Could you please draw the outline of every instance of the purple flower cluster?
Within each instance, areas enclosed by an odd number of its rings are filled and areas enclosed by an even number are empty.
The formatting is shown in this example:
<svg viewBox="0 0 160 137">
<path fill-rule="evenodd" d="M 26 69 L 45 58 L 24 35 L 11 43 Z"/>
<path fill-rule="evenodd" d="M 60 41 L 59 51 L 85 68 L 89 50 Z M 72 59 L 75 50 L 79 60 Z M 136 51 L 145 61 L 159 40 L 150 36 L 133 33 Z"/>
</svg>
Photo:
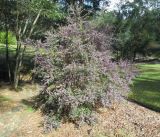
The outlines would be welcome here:
<svg viewBox="0 0 160 137">
<path fill-rule="evenodd" d="M 115 62 L 112 61 L 111 46 L 113 40 L 111 28 L 107 27 L 102 29 L 98 29 L 94 27 L 88 23 L 89 27 L 85 28 L 83 21 L 79 23 L 72 23 L 66 26 L 62 27 L 55 33 L 49 33 L 48 38 L 47 46 L 39 46 L 36 58 L 37 66 L 37 70 L 39 70 L 43 76 L 44 89 L 42 91 L 40 95 L 42 104 L 42 109 L 47 115 L 51 115 L 51 117 L 57 117 L 53 120 L 58 119 L 58 121 L 66 119 L 77 123 L 82 122 L 93 123 L 91 116 L 94 112 L 97 106 L 101 106 L 106 107 L 110 106 L 114 103 L 121 100 L 122 96 L 126 94 L 129 90 L 128 85 L 132 77 L 131 71 L 132 67 L 129 63 L 125 61 Z M 50 125 L 53 125 L 52 121 Z"/>
</svg>

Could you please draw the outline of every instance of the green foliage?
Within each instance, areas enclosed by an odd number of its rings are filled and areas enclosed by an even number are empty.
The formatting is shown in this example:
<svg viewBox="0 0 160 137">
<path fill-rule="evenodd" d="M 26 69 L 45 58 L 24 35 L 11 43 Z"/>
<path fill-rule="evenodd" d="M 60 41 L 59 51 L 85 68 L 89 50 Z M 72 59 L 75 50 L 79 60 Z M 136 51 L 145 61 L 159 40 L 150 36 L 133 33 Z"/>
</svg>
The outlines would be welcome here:
<svg viewBox="0 0 160 137">
<path fill-rule="evenodd" d="M 47 0 L 49 1 L 43 0 L 33 0 L 29 3 L 29 7 L 32 12 L 37 14 L 39 11 L 39 10 L 43 10 L 42 11 L 41 15 L 50 19 L 55 20 L 61 19 L 64 18 L 64 15 L 62 11 L 61 12 L 61 8 L 59 4 L 53 1 Z"/>
<path fill-rule="evenodd" d="M 8 32 L 8 44 L 12 45 L 16 45 L 16 39 L 15 35 L 11 32 Z M 0 31 L 0 43 L 2 44 L 6 44 L 6 38 L 5 40 L 6 32 Z"/>
<path fill-rule="evenodd" d="M 17 44 L 14 36 L 12 36 L 12 33 L 9 34 L 9 44 L 16 44 L 17 47 L 16 52 L 16 56 L 11 60 L 10 61 L 8 52 L 9 54 L 7 45 L 4 53 L 6 54 L 6 60 L 8 68 L 8 73 L 10 81 L 14 83 L 15 90 L 17 87 L 19 82 L 20 74 L 21 70 L 22 72 L 22 67 L 20 67 L 24 65 L 24 56 L 26 49 L 31 43 L 32 40 L 44 38 L 45 40 L 45 32 L 52 29 L 56 26 L 57 28 L 59 22 L 61 23 L 62 18 L 64 17 L 62 12 L 60 8 L 56 2 L 49 0 L 18 0 L 10 1 L 6 0 L 1 2 L 2 8 L 0 9 L 1 11 L 1 15 L 0 13 L 2 25 L 1 30 L 5 30 L 6 32 L 13 32 L 16 36 L 17 42 Z M 4 34 L 4 32 L 2 32 L 0 41 L 1 43 L 5 43 Z M 11 66 L 11 63 L 14 67 L 14 70 L 10 70 L 9 66 Z M 14 74 L 12 76 L 10 72 Z"/>
<path fill-rule="evenodd" d="M 159 41 L 160 30 L 158 26 L 160 25 L 158 21 L 159 19 L 159 15 L 160 11 L 158 7 L 156 6 L 158 1 L 157 0 L 153 1 L 139 0 L 140 1 L 127 2 L 123 3 L 119 8 L 117 11 L 111 12 L 102 13 L 95 22 L 100 26 L 102 25 L 111 24 L 114 26 L 115 30 L 115 34 L 116 38 L 117 38 L 113 47 L 116 53 L 117 59 L 121 58 L 124 59 L 128 59 L 133 60 L 136 58 L 136 54 L 138 53 L 144 56 L 148 55 L 149 50 L 148 49 L 147 45 L 151 42 Z"/>
<path fill-rule="evenodd" d="M 93 25 L 94 24 L 98 27 L 103 27 L 107 25 L 114 25 L 115 21 L 116 21 L 116 17 L 114 13 L 112 12 L 104 12 L 103 11 L 99 12 L 99 13 L 93 21 Z"/>
<path fill-rule="evenodd" d="M 85 106 L 80 106 L 82 107 L 75 108 L 73 109 L 70 115 L 71 118 L 76 119 L 80 118 L 82 116 L 90 116 L 92 112 L 91 108 L 92 109 L 92 107 L 90 108 Z"/>
</svg>

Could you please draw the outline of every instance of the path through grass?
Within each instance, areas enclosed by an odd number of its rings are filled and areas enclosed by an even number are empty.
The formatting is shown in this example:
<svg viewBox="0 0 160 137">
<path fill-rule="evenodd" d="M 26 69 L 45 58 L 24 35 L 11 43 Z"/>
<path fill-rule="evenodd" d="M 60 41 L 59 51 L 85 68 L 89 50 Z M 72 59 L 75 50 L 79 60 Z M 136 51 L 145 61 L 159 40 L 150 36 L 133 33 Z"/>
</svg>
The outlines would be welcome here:
<svg viewBox="0 0 160 137">
<path fill-rule="evenodd" d="M 23 86 L 21 91 L 17 92 L 13 91 L 11 87 L 7 85 L 2 85 L 0 82 L 0 137 L 17 137 L 17 135 L 13 136 L 15 135 L 12 136 L 12 134 L 15 134 L 17 130 L 20 130 L 18 129 L 23 127 L 22 126 L 24 123 L 25 122 L 32 118 L 32 114 L 33 116 L 35 115 L 35 111 L 32 107 L 33 104 L 29 104 L 30 98 L 33 97 L 38 94 L 39 88 L 38 90 L 38 85 L 27 85 Z"/>
<path fill-rule="evenodd" d="M 140 64 L 142 65 L 138 65 L 138 67 L 140 70 L 140 75 L 134 79 L 134 82 L 132 88 L 133 93 L 130 94 L 132 95 L 128 96 L 137 103 L 149 108 L 160 112 L 160 64 Z"/>
</svg>

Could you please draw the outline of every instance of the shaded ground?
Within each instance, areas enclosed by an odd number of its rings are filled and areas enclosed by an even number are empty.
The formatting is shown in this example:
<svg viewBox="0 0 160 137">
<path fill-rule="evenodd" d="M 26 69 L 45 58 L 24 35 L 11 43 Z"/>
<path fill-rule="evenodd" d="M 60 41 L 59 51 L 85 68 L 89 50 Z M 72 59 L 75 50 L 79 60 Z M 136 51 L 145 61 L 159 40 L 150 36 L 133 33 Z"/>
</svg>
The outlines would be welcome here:
<svg viewBox="0 0 160 137">
<path fill-rule="evenodd" d="M 133 103 L 126 101 L 118 105 L 116 105 L 114 109 L 99 109 L 98 119 L 98 123 L 93 127 L 85 126 L 79 128 L 79 129 L 75 128 L 72 123 L 66 123 L 62 124 L 60 128 L 56 130 L 49 134 L 43 134 L 43 129 L 42 125 L 43 119 L 41 114 L 38 110 L 36 111 L 31 108 L 30 104 L 26 103 L 31 99 L 29 98 L 34 96 L 38 93 L 39 87 L 36 85 L 25 85 L 22 89 L 22 91 L 18 92 L 13 91 L 6 86 L 1 86 L 0 89 L 0 137 L 160 137 L 160 113 L 155 112 L 145 108 Z"/>
<path fill-rule="evenodd" d="M 139 104 L 140 104 L 144 106 L 154 110 L 160 112 L 160 64 L 146 64 L 142 65 L 138 65 L 138 66 L 140 70 L 140 75 L 136 78 L 134 80 L 133 87 L 132 85 L 133 94 L 130 95 L 130 98 Z"/>
<path fill-rule="evenodd" d="M 83 126 L 78 129 L 74 127 L 73 123 L 68 123 L 62 124 L 60 128 L 56 130 L 49 134 L 39 134 L 39 130 L 36 126 L 39 124 L 34 121 L 36 116 L 37 119 L 37 115 L 30 118 L 29 122 L 23 123 L 16 131 L 12 137 L 21 137 L 19 136 L 28 137 L 58 137 L 160 137 L 160 114 L 158 113 L 153 112 L 137 105 L 129 102 L 125 102 L 124 104 L 121 104 L 114 110 L 103 109 L 99 111 L 100 113 L 98 116 L 98 124 L 92 127 L 87 126 Z"/>
<path fill-rule="evenodd" d="M 34 64 L 33 60 L 35 53 L 35 49 L 31 46 L 27 46 L 26 50 L 24 54 L 22 67 L 21 70 L 21 74 L 22 76 L 27 74 L 32 72 L 30 71 L 33 70 Z M 8 67 L 6 61 L 6 49 L 5 44 L 1 44 L 0 42 L 0 82 L 2 81 L 9 82 L 8 71 Z M 11 73 L 11 77 L 13 81 L 13 73 L 14 73 L 13 71 L 15 66 L 15 62 L 16 50 L 17 46 L 15 45 L 9 45 L 9 61 Z M 22 45 L 22 49 L 23 51 L 23 47 Z"/>
<path fill-rule="evenodd" d="M 37 110 L 37 112 L 29 105 L 25 103 L 24 104 L 24 100 L 28 100 L 29 98 L 34 96 L 38 93 L 39 87 L 36 85 L 25 85 L 20 92 L 16 92 L 11 89 L 6 85 L 5 87 L 3 83 L 3 86 L 0 86 L 0 137 L 17 137 L 17 135 L 14 135 L 19 128 L 22 127 L 23 124 L 27 122 L 28 123 L 31 118 L 34 118 L 34 122 L 31 123 L 30 127 L 35 126 L 32 124 L 37 122 L 37 124 L 36 126 L 37 128 L 40 120 L 36 121 L 36 117 L 38 118 L 42 118 L 38 116 L 41 116 Z M 40 135 L 42 128 L 38 128 L 39 132 Z M 21 136 L 23 137 L 23 135 L 18 135 L 19 137 Z M 29 135 L 28 137 L 33 137 Z M 1 82 L 0 85 L 2 85 Z M 29 129 L 29 127 L 27 128 Z M 31 131 L 27 131 L 29 132 Z"/>
</svg>

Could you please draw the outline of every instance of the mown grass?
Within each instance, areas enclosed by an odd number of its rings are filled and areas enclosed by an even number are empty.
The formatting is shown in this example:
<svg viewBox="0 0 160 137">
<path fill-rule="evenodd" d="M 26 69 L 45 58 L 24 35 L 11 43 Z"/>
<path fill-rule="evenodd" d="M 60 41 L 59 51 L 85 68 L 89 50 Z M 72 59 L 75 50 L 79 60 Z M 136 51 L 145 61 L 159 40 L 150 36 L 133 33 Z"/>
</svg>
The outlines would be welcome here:
<svg viewBox="0 0 160 137">
<path fill-rule="evenodd" d="M 5 44 L 1 44 L 0 42 L 0 54 L 5 54 L 6 50 Z M 9 45 L 9 52 L 11 53 L 16 51 L 16 45 Z"/>
<path fill-rule="evenodd" d="M 35 48 L 31 46 L 27 46 L 27 47 L 24 54 L 24 60 L 27 64 L 28 60 L 30 64 L 30 60 L 34 57 L 35 53 Z M 15 58 L 16 53 L 17 45 L 9 45 L 8 47 L 10 60 L 14 60 Z M 5 61 L 6 51 L 6 45 L 5 44 L 1 44 L 0 42 L 0 60 L 3 60 L 1 62 Z M 23 50 L 23 46 L 24 47 L 23 45 L 21 50 Z"/>
<path fill-rule="evenodd" d="M 132 89 L 133 92 L 129 95 L 129 98 L 134 101 L 141 105 L 156 111 L 160 112 L 160 64 L 140 64 L 142 65 L 138 65 L 139 71 L 140 69 L 140 75 L 135 78 L 133 82 Z"/>
<path fill-rule="evenodd" d="M 35 49 L 33 47 L 29 46 L 27 46 L 25 54 L 26 55 L 30 56 L 28 55 L 34 55 L 35 51 Z M 11 55 L 16 53 L 16 51 L 17 45 L 10 45 L 8 47 L 10 48 L 8 48 L 10 55 L 11 53 Z M 5 44 L 1 44 L 0 42 L 0 54 L 4 54 L 5 56 L 6 49 L 6 45 Z M 22 49 L 23 51 L 23 47 L 22 45 Z"/>
</svg>

